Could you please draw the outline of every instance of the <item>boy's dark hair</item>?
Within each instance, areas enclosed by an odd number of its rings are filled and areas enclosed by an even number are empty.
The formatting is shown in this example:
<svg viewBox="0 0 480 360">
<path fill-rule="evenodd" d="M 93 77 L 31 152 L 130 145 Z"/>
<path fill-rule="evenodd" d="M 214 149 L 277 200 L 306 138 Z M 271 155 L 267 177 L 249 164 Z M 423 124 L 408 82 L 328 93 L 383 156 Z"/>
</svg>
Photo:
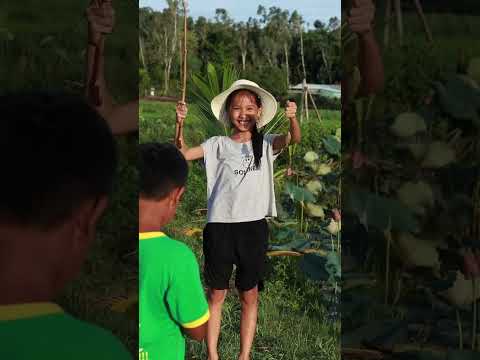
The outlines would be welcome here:
<svg viewBox="0 0 480 360">
<path fill-rule="evenodd" d="M 117 162 L 117 157 L 114 138 L 105 120 L 80 97 L 61 93 L 37 92 L 35 93 L 9 94 L 0 96 L 0 162 L 2 177 L 0 189 L 0 222 L 47 228 L 51 228 L 66 220 L 83 201 L 108 194 L 111 188 Z"/>
<path fill-rule="evenodd" d="M 159 200 L 165 198 L 173 189 L 185 186 L 188 175 L 188 165 L 183 155 L 176 147 L 171 144 L 163 143 L 146 143 L 140 145 L 139 158 L 140 197 Z"/>
</svg>

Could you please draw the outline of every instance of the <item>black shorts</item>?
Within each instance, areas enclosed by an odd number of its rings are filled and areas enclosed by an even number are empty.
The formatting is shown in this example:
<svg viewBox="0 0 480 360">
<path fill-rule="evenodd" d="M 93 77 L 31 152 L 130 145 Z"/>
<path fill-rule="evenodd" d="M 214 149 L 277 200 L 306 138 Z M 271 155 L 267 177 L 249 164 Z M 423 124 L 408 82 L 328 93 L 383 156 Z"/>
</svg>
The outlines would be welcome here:
<svg viewBox="0 0 480 360">
<path fill-rule="evenodd" d="M 260 292 L 263 288 L 263 284 L 266 268 L 266 254 L 268 246 L 268 240 L 269 234 L 268 225 L 265 219 L 256 221 L 236 223 L 208 223 L 203 232 L 203 250 L 205 259 L 204 270 L 204 277 L 208 286 L 213 289 L 228 289 L 230 280 L 233 270 L 233 265 L 236 265 L 235 287 L 241 291 L 246 291 L 251 289 L 258 285 Z"/>
</svg>

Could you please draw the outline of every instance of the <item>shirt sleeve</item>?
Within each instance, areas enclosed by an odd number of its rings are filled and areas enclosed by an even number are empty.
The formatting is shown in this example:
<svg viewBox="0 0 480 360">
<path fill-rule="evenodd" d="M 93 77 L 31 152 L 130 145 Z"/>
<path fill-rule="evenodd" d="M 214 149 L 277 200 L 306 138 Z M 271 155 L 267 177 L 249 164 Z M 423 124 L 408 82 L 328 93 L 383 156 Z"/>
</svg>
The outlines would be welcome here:
<svg viewBox="0 0 480 360">
<path fill-rule="evenodd" d="M 186 248 L 184 254 L 178 262 L 178 267 L 172 276 L 169 288 L 166 297 L 167 302 L 172 316 L 175 321 L 185 328 L 194 328 L 200 326 L 209 320 L 209 311 L 203 288 L 201 283 L 198 264 L 194 255 L 190 249 Z"/>
<path fill-rule="evenodd" d="M 206 162 L 211 156 L 214 152 L 215 145 L 217 142 L 217 137 L 215 136 L 213 137 L 212 137 L 203 142 L 200 146 L 202 147 L 204 154 L 204 161 Z"/>
</svg>

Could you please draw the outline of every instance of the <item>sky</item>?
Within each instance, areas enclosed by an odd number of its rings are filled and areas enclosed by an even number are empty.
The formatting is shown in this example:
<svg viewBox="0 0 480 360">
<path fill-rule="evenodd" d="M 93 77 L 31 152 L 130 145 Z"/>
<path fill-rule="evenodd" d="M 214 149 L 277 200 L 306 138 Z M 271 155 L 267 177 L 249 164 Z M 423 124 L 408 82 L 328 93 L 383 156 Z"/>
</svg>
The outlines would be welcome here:
<svg viewBox="0 0 480 360">
<path fill-rule="evenodd" d="M 189 15 L 195 18 L 202 16 L 209 18 L 214 18 L 216 8 L 225 8 L 230 16 L 236 21 L 247 21 L 249 17 L 257 17 L 256 12 L 259 4 L 267 8 L 274 6 L 291 11 L 297 10 L 308 24 L 312 27 L 315 20 L 320 20 L 328 23 L 328 19 L 335 16 L 340 18 L 341 9 L 341 0 L 245 0 L 188 0 Z M 157 10 L 165 9 L 167 2 L 164 0 L 139 0 L 140 6 L 145 7 L 147 6 Z"/>
</svg>

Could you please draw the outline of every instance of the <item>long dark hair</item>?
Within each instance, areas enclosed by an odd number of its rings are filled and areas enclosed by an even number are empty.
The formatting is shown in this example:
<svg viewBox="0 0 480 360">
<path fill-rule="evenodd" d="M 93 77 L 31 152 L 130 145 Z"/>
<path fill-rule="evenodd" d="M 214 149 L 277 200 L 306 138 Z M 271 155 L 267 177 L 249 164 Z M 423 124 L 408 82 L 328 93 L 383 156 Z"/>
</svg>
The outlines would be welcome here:
<svg viewBox="0 0 480 360">
<path fill-rule="evenodd" d="M 264 135 L 258 131 L 256 124 L 252 131 L 252 145 L 254 157 L 254 161 L 255 167 L 259 167 L 260 163 L 263 153 L 263 141 Z M 250 90 L 246 89 L 240 89 L 231 93 L 228 97 L 226 101 L 226 108 L 225 108 L 228 114 L 230 108 L 231 102 L 234 96 L 241 91 L 246 91 L 253 95 L 256 101 L 256 105 L 260 108 L 262 105 L 261 98 L 254 92 Z"/>
</svg>

